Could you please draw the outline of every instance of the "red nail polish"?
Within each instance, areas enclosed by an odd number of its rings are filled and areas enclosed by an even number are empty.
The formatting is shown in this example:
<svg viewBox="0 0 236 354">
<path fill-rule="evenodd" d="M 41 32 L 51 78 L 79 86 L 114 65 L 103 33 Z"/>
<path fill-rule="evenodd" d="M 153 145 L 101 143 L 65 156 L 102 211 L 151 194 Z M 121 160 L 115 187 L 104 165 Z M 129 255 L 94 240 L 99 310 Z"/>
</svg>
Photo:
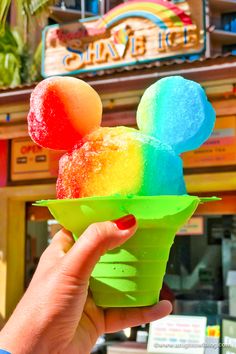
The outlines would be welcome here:
<svg viewBox="0 0 236 354">
<path fill-rule="evenodd" d="M 120 230 L 124 230 L 128 229 L 132 227 L 136 224 L 136 220 L 134 216 L 135 215 L 130 214 L 128 215 L 127 215 L 118 219 L 111 221 L 116 224 L 116 225 Z"/>
</svg>

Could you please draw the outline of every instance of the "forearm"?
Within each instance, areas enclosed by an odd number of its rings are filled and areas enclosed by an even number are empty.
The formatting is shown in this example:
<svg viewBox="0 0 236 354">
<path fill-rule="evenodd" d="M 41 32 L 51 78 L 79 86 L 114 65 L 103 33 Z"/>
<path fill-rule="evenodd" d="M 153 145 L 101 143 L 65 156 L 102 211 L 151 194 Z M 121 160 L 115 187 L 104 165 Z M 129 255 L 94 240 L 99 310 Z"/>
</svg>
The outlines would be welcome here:
<svg viewBox="0 0 236 354">
<path fill-rule="evenodd" d="M 36 310 L 34 314 L 29 311 L 22 311 L 21 304 L 19 304 L 14 312 L 0 333 L 0 348 L 8 351 L 12 354 L 48 354 L 48 350 L 45 345 L 43 339 L 44 335 L 42 326 L 40 326 L 39 321 L 40 313 L 37 317 Z"/>
<path fill-rule="evenodd" d="M 8 351 L 12 354 L 37 354 L 48 353 L 43 343 L 40 339 L 35 336 L 34 332 L 27 328 L 22 327 L 19 322 L 18 328 L 10 326 L 10 329 L 7 325 L 0 333 L 0 348 Z"/>
</svg>

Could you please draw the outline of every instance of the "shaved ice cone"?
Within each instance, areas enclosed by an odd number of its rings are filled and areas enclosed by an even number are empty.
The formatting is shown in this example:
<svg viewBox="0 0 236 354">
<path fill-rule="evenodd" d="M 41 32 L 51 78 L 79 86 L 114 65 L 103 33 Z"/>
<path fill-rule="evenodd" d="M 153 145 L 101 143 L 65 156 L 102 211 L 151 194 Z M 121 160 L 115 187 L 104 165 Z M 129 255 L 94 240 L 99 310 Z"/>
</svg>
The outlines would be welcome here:
<svg viewBox="0 0 236 354">
<path fill-rule="evenodd" d="M 96 304 L 105 307 L 126 307 L 152 305 L 158 300 L 165 272 L 171 246 L 178 229 L 187 222 L 200 203 L 212 199 L 185 195 L 186 189 L 183 174 L 183 167 L 180 155 L 184 152 L 200 147 L 212 133 L 216 114 L 203 89 L 199 84 L 178 76 L 160 79 L 148 88 L 142 96 L 137 112 L 137 129 L 126 127 L 101 127 L 102 113 L 102 101 L 93 88 L 83 81 L 70 77 L 51 77 L 39 83 L 32 93 L 28 118 L 29 134 L 36 143 L 45 148 L 68 151 L 60 158 L 56 189 L 58 199 L 38 202 L 38 206 L 47 206 L 59 223 L 73 233 L 76 240 L 91 223 L 117 219 L 128 214 L 133 214 L 139 223 L 135 235 L 122 246 L 108 252 L 103 256 L 93 270 L 90 285 Z M 118 28 L 112 33 L 115 51 L 122 56 L 126 51 L 131 27 L 127 26 Z"/>
<path fill-rule="evenodd" d="M 91 276 L 90 287 L 96 304 L 103 307 L 131 307 L 152 305 L 158 301 L 161 288 L 171 247 L 176 233 L 181 226 L 185 224 L 195 211 L 199 203 L 214 200 L 218 198 L 203 198 L 187 196 L 121 197 L 117 196 L 111 197 L 95 197 L 71 199 L 39 201 L 36 205 L 47 206 L 52 214 L 62 226 L 71 231 L 76 239 L 92 223 L 116 219 L 128 214 L 133 214 L 138 222 L 138 231 L 123 245 L 107 252 L 100 260 L 96 266 Z"/>
</svg>

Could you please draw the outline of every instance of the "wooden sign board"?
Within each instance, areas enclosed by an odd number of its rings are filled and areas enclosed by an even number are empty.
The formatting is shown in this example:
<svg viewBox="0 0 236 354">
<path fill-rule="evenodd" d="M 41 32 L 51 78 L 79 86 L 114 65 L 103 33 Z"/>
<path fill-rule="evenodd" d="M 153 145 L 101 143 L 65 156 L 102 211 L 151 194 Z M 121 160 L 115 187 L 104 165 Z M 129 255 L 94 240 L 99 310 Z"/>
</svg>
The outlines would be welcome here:
<svg viewBox="0 0 236 354">
<path fill-rule="evenodd" d="M 218 166 L 229 165 L 236 165 L 236 116 L 228 116 L 226 117 L 221 117 L 217 118 L 214 131 L 209 139 L 198 149 L 185 153 L 182 155 L 185 168 L 204 167 Z"/>
<path fill-rule="evenodd" d="M 11 168 L 10 175 L 11 181 L 29 180 L 42 179 L 52 178 L 56 178 L 58 173 L 58 162 L 60 157 L 64 153 L 43 148 L 37 145 L 29 138 L 20 138 L 18 139 L 13 139 L 11 149 Z"/>
<path fill-rule="evenodd" d="M 46 27 L 43 33 L 43 46 L 42 75 L 46 77 L 56 75 L 73 75 L 81 73 L 102 70 L 146 63 L 171 58 L 199 54 L 205 50 L 205 30 L 204 1 L 200 0 L 181 1 L 177 0 L 168 1 L 162 0 L 150 0 L 146 1 L 128 1 L 112 9 L 103 16 L 60 25 L 53 25 Z"/>
</svg>

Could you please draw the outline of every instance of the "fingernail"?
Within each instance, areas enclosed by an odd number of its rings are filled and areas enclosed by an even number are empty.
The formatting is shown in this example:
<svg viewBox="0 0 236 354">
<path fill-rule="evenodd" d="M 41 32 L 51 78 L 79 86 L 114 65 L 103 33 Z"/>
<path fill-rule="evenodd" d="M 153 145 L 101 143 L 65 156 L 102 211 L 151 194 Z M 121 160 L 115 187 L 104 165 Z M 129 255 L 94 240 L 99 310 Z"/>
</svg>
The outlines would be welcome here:
<svg viewBox="0 0 236 354">
<path fill-rule="evenodd" d="M 121 230 L 126 230 L 132 227 L 136 224 L 136 220 L 134 216 L 135 215 L 130 214 L 128 215 L 127 215 L 118 219 L 111 221 L 116 224 L 117 227 Z"/>
</svg>

